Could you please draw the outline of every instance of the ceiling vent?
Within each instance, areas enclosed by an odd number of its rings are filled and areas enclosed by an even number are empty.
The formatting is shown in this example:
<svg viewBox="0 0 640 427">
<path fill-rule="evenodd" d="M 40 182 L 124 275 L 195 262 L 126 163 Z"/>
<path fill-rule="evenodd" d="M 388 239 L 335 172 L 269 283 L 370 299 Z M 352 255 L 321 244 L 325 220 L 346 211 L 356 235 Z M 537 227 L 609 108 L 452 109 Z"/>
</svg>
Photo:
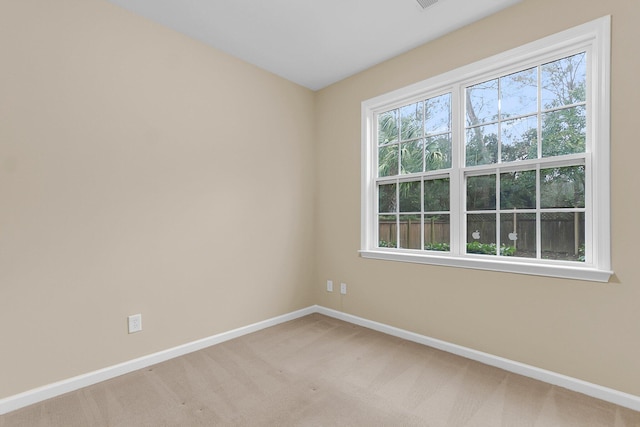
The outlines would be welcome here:
<svg viewBox="0 0 640 427">
<path fill-rule="evenodd" d="M 438 3 L 439 0 L 416 0 L 420 6 L 424 9 Z"/>
</svg>

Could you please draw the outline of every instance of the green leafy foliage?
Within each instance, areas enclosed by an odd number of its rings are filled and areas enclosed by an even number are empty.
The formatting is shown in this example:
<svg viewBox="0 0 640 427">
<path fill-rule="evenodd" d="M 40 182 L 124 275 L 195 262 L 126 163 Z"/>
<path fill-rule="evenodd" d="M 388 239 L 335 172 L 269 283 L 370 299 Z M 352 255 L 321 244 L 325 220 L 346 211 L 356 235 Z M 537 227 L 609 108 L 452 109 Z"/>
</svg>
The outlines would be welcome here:
<svg viewBox="0 0 640 427">
<path fill-rule="evenodd" d="M 497 252 L 497 246 L 494 242 L 489 244 L 477 242 L 469 242 L 467 245 L 467 253 L 483 254 L 488 255 L 495 255 Z M 450 245 L 447 243 L 433 243 L 425 245 L 425 250 L 440 251 L 450 251 Z M 513 256 L 516 251 L 515 247 L 503 245 L 500 246 L 500 255 L 505 256 Z"/>
<path fill-rule="evenodd" d="M 432 243 L 425 245 L 425 250 L 439 251 L 450 251 L 450 247 L 449 243 Z"/>
<path fill-rule="evenodd" d="M 467 242 L 467 253 L 494 255 L 497 253 L 497 245 L 494 243 L 482 243 L 473 241 L 475 242 Z M 500 247 L 500 255 L 505 256 L 514 256 L 516 249 L 513 247 L 502 244 Z"/>
</svg>

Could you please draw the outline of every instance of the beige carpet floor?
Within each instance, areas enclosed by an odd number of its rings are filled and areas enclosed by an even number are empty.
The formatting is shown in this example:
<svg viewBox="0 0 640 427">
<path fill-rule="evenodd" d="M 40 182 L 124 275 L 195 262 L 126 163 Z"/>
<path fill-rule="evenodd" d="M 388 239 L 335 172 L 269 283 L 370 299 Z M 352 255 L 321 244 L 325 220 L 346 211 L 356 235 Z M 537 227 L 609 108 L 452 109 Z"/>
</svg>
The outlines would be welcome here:
<svg viewBox="0 0 640 427">
<path fill-rule="evenodd" d="M 270 328 L 6 414 L 0 417 L 0 427 L 91 426 L 462 426 L 532 426 L 621 427 L 640 426 L 640 413 L 440 351 L 317 314 L 314 314 Z"/>
</svg>

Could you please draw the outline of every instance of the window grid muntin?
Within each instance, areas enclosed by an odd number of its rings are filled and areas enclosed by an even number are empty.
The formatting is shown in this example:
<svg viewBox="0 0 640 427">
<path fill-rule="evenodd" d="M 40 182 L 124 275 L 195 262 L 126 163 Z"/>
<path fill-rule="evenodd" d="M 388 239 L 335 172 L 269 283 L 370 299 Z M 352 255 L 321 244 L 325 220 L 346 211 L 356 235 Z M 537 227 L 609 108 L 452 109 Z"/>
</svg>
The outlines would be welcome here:
<svg viewBox="0 0 640 427">
<path fill-rule="evenodd" d="M 378 225 L 376 228 L 375 238 L 377 242 L 376 246 L 393 249 L 393 247 L 385 246 L 379 246 L 380 240 L 379 232 L 380 230 L 379 226 L 380 217 L 394 217 L 395 221 L 395 249 L 404 250 L 416 250 L 401 247 L 402 232 L 401 228 L 402 222 L 401 220 L 402 216 L 420 216 L 420 246 L 424 252 L 425 245 L 424 232 L 426 215 L 450 215 L 452 211 L 440 210 L 426 210 L 424 196 L 425 182 L 444 179 L 450 179 L 450 174 L 441 172 L 424 176 L 417 177 L 413 179 L 409 179 L 405 177 L 397 177 L 376 183 L 376 195 L 378 196 L 376 202 L 376 222 Z M 420 211 L 403 211 L 401 206 L 400 183 L 420 183 Z M 386 210 L 381 212 L 379 204 L 379 196 L 380 192 L 379 187 L 383 185 L 392 185 L 396 184 L 394 189 L 396 202 L 393 211 Z"/>
<path fill-rule="evenodd" d="M 500 251 L 502 243 L 500 238 L 501 232 L 501 215 L 514 213 L 514 208 L 502 209 L 500 197 L 500 177 L 503 172 L 535 171 L 536 185 L 536 209 L 529 209 L 519 208 L 515 209 L 515 213 L 536 213 L 536 257 L 531 259 L 545 262 L 552 261 L 557 263 L 565 261 L 542 259 L 542 215 L 546 213 L 572 213 L 576 212 L 585 214 L 584 232 L 585 236 L 585 260 L 582 264 L 586 264 L 590 262 L 591 251 L 587 250 L 587 237 L 589 233 L 588 227 L 589 203 L 589 197 L 586 184 L 590 181 L 590 168 L 587 164 L 587 153 L 562 156 L 558 158 L 550 157 L 529 161 L 520 168 L 518 162 L 509 162 L 513 164 L 495 164 L 470 167 L 462 173 L 464 178 L 463 193 L 464 210 L 462 212 L 464 220 L 465 230 L 462 234 L 465 238 L 469 234 L 466 229 L 468 215 L 485 214 L 496 214 L 496 238 L 497 256 L 501 258 Z M 585 172 L 585 207 L 556 208 L 541 208 L 541 170 L 555 168 L 569 167 L 572 166 L 584 166 Z M 495 175 L 496 179 L 495 210 L 487 209 L 469 210 L 466 205 L 467 195 L 467 177 Z M 464 251 L 467 243 L 466 239 L 460 249 Z M 485 255 L 465 253 L 471 256 L 485 256 Z M 566 261 L 575 266 L 576 261 Z M 523 258 L 514 256 L 513 259 L 520 260 Z"/>
<path fill-rule="evenodd" d="M 389 216 L 396 215 L 396 250 L 408 250 L 401 247 L 400 216 L 409 213 L 400 211 L 400 182 L 421 181 L 421 200 L 420 225 L 421 247 L 420 251 L 424 251 L 424 220 L 425 216 L 424 205 L 424 180 L 433 179 L 440 177 L 449 177 L 454 164 L 453 131 L 454 127 L 453 100 L 453 91 L 449 89 L 416 96 L 394 104 L 387 106 L 373 114 L 374 131 L 376 146 L 374 157 L 374 164 L 376 168 L 376 175 L 374 188 L 375 194 L 375 224 L 377 225 L 374 229 L 375 247 L 380 248 L 380 222 L 380 215 L 388 215 L 379 211 L 379 189 L 380 185 L 396 183 L 396 196 L 397 204 L 395 213 L 388 213 Z M 436 133 L 425 133 L 426 115 L 426 101 L 439 97 L 444 95 L 449 95 L 449 110 L 450 130 Z M 427 170 L 426 157 L 426 139 L 444 135 L 451 135 L 451 167 L 442 169 Z M 422 107 L 421 136 L 403 140 L 402 135 L 401 123 L 402 118 L 401 109 L 406 106 L 410 106 L 421 102 Z M 402 173 L 402 154 L 401 150 L 402 144 L 423 139 L 422 150 L 422 172 L 418 172 L 407 174 Z M 379 153 L 380 147 L 398 146 L 397 165 L 398 174 L 380 176 L 380 164 Z M 395 116 L 397 133 L 397 140 L 380 144 L 380 116 L 393 111 L 398 111 Z M 450 229 L 453 228 L 449 210 L 450 220 Z M 386 247 L 384 249 L 394 249 Z"/>
<path fill-rule="evenodd" d="M 537 117 L 536 142 L 537 159 L 531 159 L 527 164 L 535 166 L 536 176 L 536 260 L 542 260 L 542 214 L 546 212 L 561 212 L 560 208 L 541 209 L 540 204 L 542 194 L 540 186 L 541 168 L 545 168 L 580 165 L 586 163 L 585 159 L 590 149 L 589 141 L 591 117 L 587 106 L 589 101 L 591 78 L 590 66 L 591 56 L 588 49 L 576 49 L 575 51 L 559 55 L 555 58 L 539 60 L 535 66 L 536 70 Z M 502 209 L 500 198 L 502 165 L 521 162 L 518 160 L 503 162 L 503 153 L 502 126 L 504 122 L 532 116 L 530 113 L 505 118 L 503 114 L 502 97 L 502 78 L 532 68 L 523 66 L 513 70 L 495 75 L 484 75 L 472 83 L 461 84 L 461 96 L 465 99 L 463 113 L 459 118 L 464 124 L 464 144 L 461 144 L 465 155 L 460 159 L 464 170 L 462 174 L 464 185 L 460 186 L 465 194 L 464 198 L 463 223 L 466 229 L 469 215 L 495 212 L 496 230 L 496 252 L 499 257 L 502 243 L 501 238 L 501 218 L 506 212 Z M 585 55 L 585 100 L 549 108 L 542 108 L 542 82 L 544 65 L 580 54 Z M 542 120 L 544 114 L 584 106 L 586 119 L 584 138 L 584 152 L 572 155 L 543 157 Z M 479 84 L 497 80 L 497 92 L 498 108 L 496 120 L 482 122 L 467 126 L 467 107 L 470 102 L 466 101 L 469 89 Z M 497 151 L 495 161 L 487 164 L 467 166 L 467 142 L 468 130 L 497 124 Z M 494 173 L 496 177 L 496 210 L 469 211 L 466 206 L 467 178 L 471 176 L 482 176 Z M 589 214 L 585 212 L 585 264 L 591 262 L 592 247 L 587 244 L 589 240 L 590 222 Z M 591 169 L 585 166 L 585 186 L 584 190 L 585 210 L 590 196 L 589 186 Z M 509 171 L 527 170 L 526 166 L 522 169 L 514 164 Z M 467 230 L 462 234 L 465 238 L 464 245 L 468 243 L 469 234 Z M 571 212 L 578 212 L 581 208 L 566 208 Z M 551 159 L 554 165 L 548 164 L 544 159 Z M 468 174 L 469 169 L 474 173 Z"/>
<path fill-rule="evenodd" d="M 605 17 L 513 50 L 496 56 L 497 61 L 493 58 L 480 61 L 472 66 L 466 66 L 428 80 L 430 87 L 445 87 L 452 82 L 471 83 L 469 76 L 479 75 L 478 70 L 483 70 L 483 75 L 476 80 L 486 80 L 487 70 L 502 69 L 505 75 L 525 68 L 531 64 L 537 65 L 559 59 L 581 51 L 587 51 L 587 72 L 589 81 L 592 75 L 597 79 L 597 87 L 587 90 L 586 104 L 591 105 L 592 98 L 598 100 L 596 108 L 587 115 L 587 131 L 585 155 L 588 161 L 594 135 L 604 142 L 595 145 L 600 157 L 594 165 L 588 165 L 586 172 L 585 198 L 595 204 L 589 206 L 585 216 L 586 244 L 593 249 L 599 263 L 587 261 L 590 272 L 585 268 L 567 271 L 544 266 L 553 262 L 530 263 L 541 268 L 525 268 L 522 272 L 516 267 L 487 264 L 498 270 L 565 277 L 581 278 L 599 281 L 610 275 L 610 256 L 608 227 L 595 227 L 591 217 L 598 215 L 608 223 L 610 217 L 608 205 L 609 135 L 608 111 L 610 107 L 607 91 L 609 84 L 609 65 L 610 17 Z M 383 95 L 363 103 L 363 110 L 374 114 L 378 111 L 407 104 L 402 99 L 408 92 L 413 100 L 425 97 L 416 94 L 422 83 L 394 91 L 396 101 L 387 102 L 391 95 Z M 433 264 L 477 268 L 479 264 L 472 262 L 419 259 L 391 255 L 379 258 Z M 458 155 L 458 146 L 455 142 L 452 147 L 451 188 L 462 188 L 463 174 L 456 162 L 463 157 Z M 364 230 L 376 230 L 363 226 L 371 222 L 363 221 L 362 256 L 366 258 L 378 258 L 377 254 L 368 250 L 370 240 Z M 451 224 L 459 224 L 464 222 L 453 220 L 459 210 L 461 196 L 451 198 Z M 456 235 L 464 233 L 464 229 L 452 227 L 451 241 L 453 245 L 459 239 Z M 461 104 L 455 100 L 457 93 L 454 89 L 452 96 L 454 119 Z M 374 186 L 365 185 L 363 180 L 363 198 L 365 187 L 372 197 L 364 199 L 375 201 Z M 457 125 L 451 131 L 453 141 L 460 141 Z M 599 189 L 597 199 L 592 198 L 592 187 Z M 378 153 L 368 153 L 367 158 L 371 161 Z M 377 165 L 370 164 L 372 168 L 363 169 L 363 178 L 367 169 L 373 171 Z M 528 260 L 519 260 L 518 264 L 526 265 Z M 599 177 L 594 183 L 591 175 Z M 365 204 L 363 204 L 363 220 L 365 212 Z M 458 117 L 465 117 L 461 111 Z M 384 103 L 386 107 L 378 108 Z M 595 53 L 591 54 L 591 46 Z M 509 61 L 516 65 L 510 66 Z"/>
<path fill-rule="evenodd" d="M 541 107 L 540 85 L 541 73 L 539 63 L 537 73 L 538 85 L 537 89 L 538 95 L 538 110 L 536 114 L 538 119 L 537 130 L 537 144 L 538 158 L 522 161 L 518 160 L 506 162 L 502 162 L 501 143 L 501 131 L 500 126 L 503 121 L 500 109 L 498 109 L 498 121 L 482 123 L 476 126 L 483 126 L 494 123 L 498 123 L 498 146 L 497 163 L 469 166 L 465 166 L 461 168 L 464 183 L 468 177 L 492 174 L 496 174 L 496 211 L 470 211 L 474 214 L 487 213 L 494 213 L 496 217 L 496 234 L 495 238 L 498 257 L 500 252 L 501 240 L 500 220 L 502 214 L 506 212 L 500 208 L 500 174 L 504 171 L 516 171 L 533 170 L 532 165 L 536 169 L 536 202 L 538 206 L 536 210 L 536 259 L 541 259 L 541 230 L 541 216 L 544 211 L 539 209 L 540 197 L 540 169 L 545 168 L 568 166 L 579 164 L 576 159 L 584 160 L 586 153 L 575 153 L 563 156 L 542 157 L 542 129 L 541 116 L 544 112 L 561 110 L 571 108 L 577 105 L 586 105 L 587 101 L 561 106 L 556 108 L 544 110 Z M 400 214 L 409 215 L 409 212 L 400 212 L 399 201 L 400 182 L 412 181 L 420 179 L 422 192 L 424 188 L 424 179 L 429 176 L 442 175 L 443 170 L 426 171 L 425 146 L 424 140 L 426 134 L 424 130 L 426 115 L 425 101 L 417 101 L 422 103 L 422 112 L 421 135 L 414 138 L 403 140 L 400 121 L 402 117 L 401 110 L 403 106 L 401 105 L 380 114 L 396 110 L 398 141 L 385 144 L 378 144 L 378 148 L 382 146 L 398 146 L 398 175 L 378 177 L 376 188 L 383 183 L 397 182 L 396 195 L 398 202 L 396 217 L 396 247 L 400 249 Z M 402 144 L 423 139 L 422 150 L 423 158 L 422 165 L 423 173 L 406 174 L 402 173 L 402 157 L 401 150 Z M 466 136 L 466 130 L 475 126 L 468 127 L 464 124 L 465 114 L 459 115 L 451 114 L 451 131 L 432 134 L 428 136 L 447 135 L 451 134 L 452 168 L 455 163 L 456 151 L 464 154 L 466 147 L 466 142 L 460 151 L 459 139 L 454 138 L 455 128 L 462 127 L 455 123 L 457 121 L 462 123 L 465 130 L 462 135 Z M 424 248 L 424 220 L 426 211 L 419 212 L 421 219 L 421 248 Z M 462 212 L 463 223 L 466 228 L 466 219 L 470 212 L 466 208 L 466 195 L 462 203 L 465 208 Z M 450 99 L 450 108 L 452 113 L 457 100 L 452 92 Z M 454 239 L 450 239 L 450 244 L 455 252 L 462 252 L 463 247 L 457 248 Z M 525 117 L 529 117 L 534 114 L 524 114 L 522 115 L 509 117 L 508 120 L 514 120 Z M 498 101 L 501 99 L 500 91 L 501 87 L 500 83 L 502 75 L 497 77 L 498 83 Z M 469 86 L 464 84 L 459 84 L 459 88 L 464 91 L 462 97 L 466 96 L 466 91 Z M 460 189 L 451 187 L 450 192 L 452 200 L 455 194 Z M 450 210 L 450 227 L 455 229 L 455 225 L 461 221 L 452 222 Z M 561 212 L 556 209 L 545 209 L 544 212 Z M 464 155 L 458 163 L 466 164 L 466 159 Z M 466 246 L 466 230 L 462 235 Z M 531 210 L 518 210 L 517 212 L 531 212 Z M 376 126 L 376 133 L 379 141 L 378 130 Z M 466 183 L 463 190 L 466 194 Z M 588 150 L 586 142 L 584 150 Z M 587 83 L 590 78 L 587 74 Z M 376 160 L 376 166 L 380 162 Z M 421 193 L 421 199 L 425 195 Z M 414 102 L 407 105 L 414 105 Z M 587 119 L 591 115 L 587 114 Z M 378 119 L 375 124 L 379 124 Z M 376 155 L 380 152 L 376 150 Z"/>
</svg>

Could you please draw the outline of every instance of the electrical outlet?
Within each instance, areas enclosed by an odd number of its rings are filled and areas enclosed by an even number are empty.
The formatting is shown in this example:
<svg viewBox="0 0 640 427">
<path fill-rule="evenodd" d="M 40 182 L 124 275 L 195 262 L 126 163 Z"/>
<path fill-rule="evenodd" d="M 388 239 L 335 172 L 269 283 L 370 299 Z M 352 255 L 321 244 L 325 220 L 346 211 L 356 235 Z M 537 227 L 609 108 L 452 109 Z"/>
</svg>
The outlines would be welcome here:
<svg viewBox="0 0 640 427">
<path fill-rule="evenodd" d="M 340 289 L 341 294 L 346 295 L 347 293 L 347 285 L 346 283 L 342 283 L 341 282 Z"/>
<path fill-rule="evenodd" d="M 142 319 L 141 314 L 134 314 L 136 315 L 132 315 L 128 316 L 128 332 L 129 334 L 141 331 L 142 329 Z"/>
<path fill-rule="evenodd" d="M 333 292 L 333 281 L 331 280 L 327 280 L 326 286 L 327 292 Z"/>
</svg>

